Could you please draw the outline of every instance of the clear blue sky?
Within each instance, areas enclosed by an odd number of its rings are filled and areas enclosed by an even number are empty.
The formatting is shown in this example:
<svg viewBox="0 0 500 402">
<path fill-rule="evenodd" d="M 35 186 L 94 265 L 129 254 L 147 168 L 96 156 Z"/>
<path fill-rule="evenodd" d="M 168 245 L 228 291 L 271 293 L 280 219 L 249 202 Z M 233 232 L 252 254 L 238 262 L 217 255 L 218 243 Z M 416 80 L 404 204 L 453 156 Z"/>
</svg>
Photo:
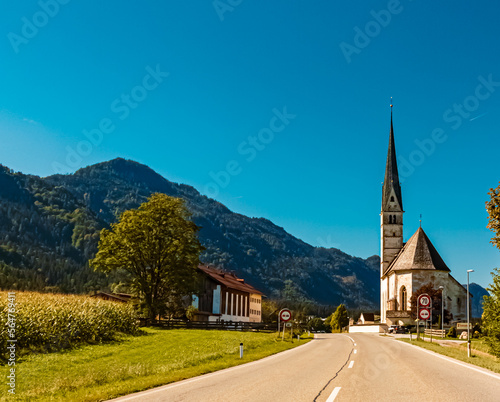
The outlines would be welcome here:
<svg viewBox="0 0 500 402">
<path fill-rule="evenodd" d="M 312 245 L 332 246 L 362 258 L 379 253 L 379 211 L 389 131 L 389 99 L 394 96 L 394 123 L 400 170 L 407 173 L 403 186 L 406 240 L 416 231 L 421 213 L 425 230 L 460 283 L 466 281 L 465 269 L 476 269 L 471 279 L 485 286 L 490 282 L 490 270 L 500 265 L 500 252 L 490 245 L 485 206 L 488 190 L 500 181 L 498 161 L 500 114 L 500 5 L 487 1 L 373 1 L 368 5 L 351 2 L 231 1 L 206 2 L 168 1 L 40 1 L 5 3 L 0 18 L 1 33 L 0 48 L 0 163 L 22 172 L 46 176 L 58 171 L 71 172 L 78 168 L 120 156 L 145 163 L 172 181 L 190 184 L 242 214 L 266 217 Z M 83 131 L 92 132 L 90 143 Z"/>
</svg>

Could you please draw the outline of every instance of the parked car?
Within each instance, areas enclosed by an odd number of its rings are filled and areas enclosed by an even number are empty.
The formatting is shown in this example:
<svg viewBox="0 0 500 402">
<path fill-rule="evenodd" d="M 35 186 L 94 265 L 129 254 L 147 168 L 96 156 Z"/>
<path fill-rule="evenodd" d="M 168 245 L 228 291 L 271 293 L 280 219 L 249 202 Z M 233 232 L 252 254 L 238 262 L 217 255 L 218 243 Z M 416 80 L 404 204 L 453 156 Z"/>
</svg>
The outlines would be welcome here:
<svg viewBox="0 0 500 402">
<path fill-rule="evenodd" d="M 391 325 L 388 330 L 388 333 L 403 334 L 407 333 L 407 331 L 405 327 L 398 325 Z"/>
</svg>

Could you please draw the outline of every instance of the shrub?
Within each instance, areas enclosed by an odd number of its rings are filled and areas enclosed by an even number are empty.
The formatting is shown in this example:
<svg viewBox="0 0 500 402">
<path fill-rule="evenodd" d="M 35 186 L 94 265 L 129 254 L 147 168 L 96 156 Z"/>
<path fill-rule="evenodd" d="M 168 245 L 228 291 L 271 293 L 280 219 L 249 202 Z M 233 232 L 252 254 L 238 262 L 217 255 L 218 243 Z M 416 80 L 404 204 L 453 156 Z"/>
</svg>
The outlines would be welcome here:
<svg viewBox="0 0 500 402">
<path fill-rule="evenodd" d="M 8 317 L 9 311 L 8 292 L 0 291 L 0 347 L 3 354 L 6 349 L 8 337 L 15 338 L 17 347 L 24 349 L 51 351 L 68 348 L 80 343 L 108 341 L 114 339 L 117 333 L 135 333 L 137 330 L 136 315 L 132 305 L 91 298 L 87 296 L 54 294 L 47 294 L 32 292 L 15 292 L 15 333 L 8 334 Z"/>
<path fill-rule="evenodd" d="M 451 327 L 448 332 L 447 335 L 448 337 L 452 337 L 455 338 L 457 336 L 456 331 L 456 327 Z"/>
</svg>

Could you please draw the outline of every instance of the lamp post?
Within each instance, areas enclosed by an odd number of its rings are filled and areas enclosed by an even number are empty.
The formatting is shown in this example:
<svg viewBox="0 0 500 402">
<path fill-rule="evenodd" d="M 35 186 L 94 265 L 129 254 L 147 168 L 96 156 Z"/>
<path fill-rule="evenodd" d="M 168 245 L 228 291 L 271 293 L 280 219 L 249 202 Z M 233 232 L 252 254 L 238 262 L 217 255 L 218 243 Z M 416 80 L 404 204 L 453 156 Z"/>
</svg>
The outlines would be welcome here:
<svg viewBox="0 0 500 402">
<path fill-rule="evenodd" d="M 442 305 L 441 323 L 442 336 L 444 339 L 444 286 L 439 286 L 439 289 L 441 289 Z"/>
<path fill-rule="evenodd" d="M 467 344 L 468 357 L 470 357 L 471 353 L 470 329 L 470 306 L 469 308 L 470 303 L 469 284 L 469 274 L 475 270 L 471 269 L 467 271 L 467 340 L 468 346 Z"/>
</svg>

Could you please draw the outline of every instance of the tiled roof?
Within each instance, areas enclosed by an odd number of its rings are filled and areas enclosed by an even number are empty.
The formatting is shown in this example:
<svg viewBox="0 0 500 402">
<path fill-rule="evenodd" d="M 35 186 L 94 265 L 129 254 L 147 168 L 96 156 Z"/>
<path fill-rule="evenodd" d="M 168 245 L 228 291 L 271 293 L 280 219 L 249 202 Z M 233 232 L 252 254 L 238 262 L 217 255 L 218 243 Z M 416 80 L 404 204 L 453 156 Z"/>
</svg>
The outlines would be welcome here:
<svg viewBox="0 0 500 402">
<path fill-rule="evenodd" d="M 385 274 L 386 275 L 393 271 L 410 270 L 436 270 L 450 272 L 450 270 L 445 263 L 425 233 L 421 226 L 403 247 L 394 260 L 389 266 Z"/>
<path fill-rule="evenodd" d="M 250 285 L 244 282 L 244 279 L 238 278 L 235 274 L 231 273 L 225 272 L 216 268 L 207 266 L 199 266 L 199 270 L 203 272 L 217 282 L 227 287 L 232 289 L 250 293 L 263 295 L 264 294 Z"/>
</svg>

